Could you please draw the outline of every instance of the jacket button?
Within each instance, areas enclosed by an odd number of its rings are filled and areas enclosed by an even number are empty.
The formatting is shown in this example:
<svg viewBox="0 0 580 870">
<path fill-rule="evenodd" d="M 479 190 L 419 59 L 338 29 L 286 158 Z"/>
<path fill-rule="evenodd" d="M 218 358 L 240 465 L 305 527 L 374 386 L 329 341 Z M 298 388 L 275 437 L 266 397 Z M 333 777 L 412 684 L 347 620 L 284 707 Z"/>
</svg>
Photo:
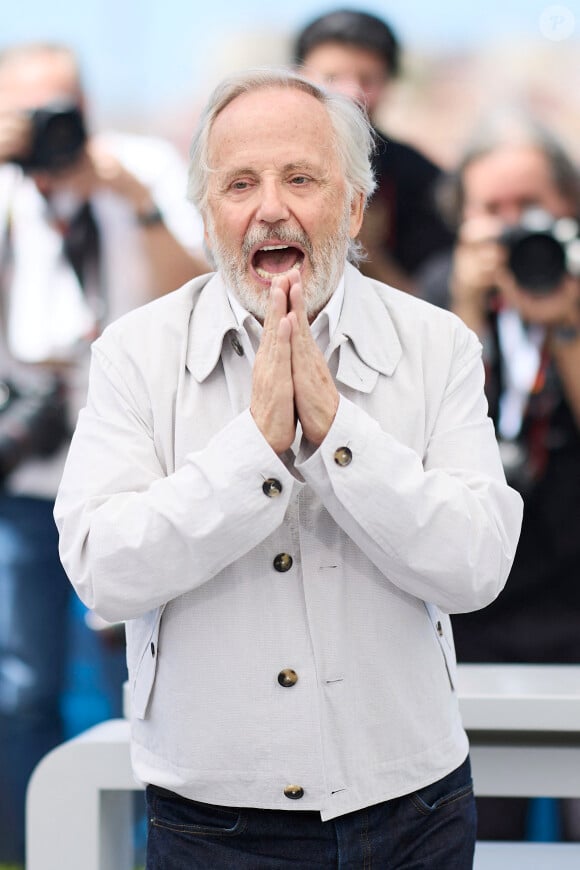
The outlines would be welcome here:
<svg viewBox="0 0 580 870">
<path fill-rule="evenodd" d="M 152 657 L 155 657 L 155 644 L 152 642 L 151 641 L 150 648 Z"/>
<path fill-rule="evenodd" d="M 293 559 L 289 554 L 285 553 L 281 553 L 276 555 L 273 561 L 273 565 L 276 571 L 283 573 L 287 571 L 292 567 L 293 563 Z"/>
<path fill-rule="evenodd" d="M 352 454 L 351 450 L 347 447 L 340 447 L 335 451 L 334 456 L 334 460 L 339 466 L 343 467 L 347 466 L 351 463 L 352 459 Z"/>
<path fill-rule="evenodd" d="M 244 350 L 242 345 L 239 339 L 236 335 L 233 335 L 231 341 L 232 346 L 235 352 L 239 356 L 244 356 Z"/>
<path fill-rule="evenodd" d="M 287 785 L 284 789 L 284 795 L 288 798 L 292 800 L 296 800 L 302 798 L 304 794 L 304 790 L 300 785 L 293 784 Z"/>
<path fill-rule="evenodd" d="M 292 669 L 288 668 L 282 670 L 278 675 L 277 679 L 279 684 L 283 687 L 291 687 L 295 685 L 298 680 L 298 674 Z"/>
<path fill-rule="evenodd" d="M 277 479 L 271 478 L 267 478 L 263 483 L 262 488 L 265 495 L 270 498 L 274 498 L 280 495 L 282 491 L 282 485 Z"/>
</svg>

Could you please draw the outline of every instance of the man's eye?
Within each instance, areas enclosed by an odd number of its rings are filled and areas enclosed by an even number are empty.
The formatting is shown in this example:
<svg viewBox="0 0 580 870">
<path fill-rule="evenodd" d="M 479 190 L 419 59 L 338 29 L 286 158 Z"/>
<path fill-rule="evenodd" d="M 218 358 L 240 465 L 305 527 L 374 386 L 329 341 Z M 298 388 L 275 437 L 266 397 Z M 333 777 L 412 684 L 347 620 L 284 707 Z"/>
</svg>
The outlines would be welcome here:
<svg viewBox="0 0 580 870">
<path fill-rule="evenodd" d="M 295 176 L 291 179 L 292 183 L 293 184 L 299 186 L 305 185 L 310 179 L 306 176 L 301 175 L 299 176 Z"/>
<path fill-rule="evenodd" d="M 241 190 L 245 190 L 250 186 L 250 182 L 246 180 L 238 180 L 233 182 L 230 186 L 231 189 L 237 191 Z"/>
</svg>

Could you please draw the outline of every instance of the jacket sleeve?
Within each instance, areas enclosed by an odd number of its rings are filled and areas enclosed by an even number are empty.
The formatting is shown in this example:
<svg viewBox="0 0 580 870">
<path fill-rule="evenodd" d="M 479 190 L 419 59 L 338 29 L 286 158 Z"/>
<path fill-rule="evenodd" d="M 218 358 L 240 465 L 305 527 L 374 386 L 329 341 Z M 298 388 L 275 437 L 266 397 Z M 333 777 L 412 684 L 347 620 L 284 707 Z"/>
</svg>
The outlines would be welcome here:
<svg viewBox="0 0 580 870">
<path fill-rule="evenodd" d="M 83 603 L 109 621 L 128 620 L 158 607 L 214 577 L 221 570 L 256 546 L 282 523 L 291 494 L 293 477 L 259 432 L 248 410 L 237 416 L 212 438 L 205 448 L 188 455 L 182 467 L 166 476 L 156 453 L 150 407 L 135 383 L 129 385 L 99 346 L 94 346 L 87 405 L 79 417 L 55 505 L 55 519 L 60 535 L 60 556 L 68 575 Z M 281 483 L 281 493 L 273 497 L 265 482 L 272 477 Z"/>
<path fill-rule="evenodd" d="M 315 489 L 332 517 L 390 581 L 407 593 L 434 604 L 449 613 L 475 610 L 490 604 L 503 588 L 513 561 L 521 525 L 523 500 L 506 484 L 483 388 L 484 375 L 479 344 L 468 332 L 454 363 L 422 456 L 386 432 L 363 410 L 342 396 L 334 423 L 320 447 L 309 456 L 305 451 L 297 467 L 307 482 Z M 347 446 L 347 464 L 338 464 L 334 456 L 337 450 Z"/>
</svg>

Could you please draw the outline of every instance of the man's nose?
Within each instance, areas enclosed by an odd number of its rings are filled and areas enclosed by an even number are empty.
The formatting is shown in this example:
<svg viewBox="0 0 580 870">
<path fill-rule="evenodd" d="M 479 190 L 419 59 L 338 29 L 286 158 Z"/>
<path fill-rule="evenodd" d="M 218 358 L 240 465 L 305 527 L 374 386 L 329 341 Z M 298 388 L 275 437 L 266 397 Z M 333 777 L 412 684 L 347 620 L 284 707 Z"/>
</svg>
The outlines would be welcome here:
<svg viewBox="0 0 580 870">
<path fill-rule="evenodd" d="M 289 216 L 289 210 L 284 197 L 282 188 L 280 184 L 274 181 L 266 181 L 262 183 L 259 191 L 260 199 L 256 214 L 256 219 L 268 223 L 275 223 L 283 220 L 287 220 Z"/>
</svg>

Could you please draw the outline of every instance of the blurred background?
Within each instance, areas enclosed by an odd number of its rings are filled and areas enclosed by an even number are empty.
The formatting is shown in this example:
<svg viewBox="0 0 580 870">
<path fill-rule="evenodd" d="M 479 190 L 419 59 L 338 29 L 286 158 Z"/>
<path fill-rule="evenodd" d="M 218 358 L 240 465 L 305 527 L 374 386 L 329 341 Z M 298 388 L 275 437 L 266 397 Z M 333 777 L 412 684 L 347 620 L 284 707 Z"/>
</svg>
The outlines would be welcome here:
<svg viewBox="0 0 580 870">
<path fill-rule="evenodd" d="M 285 4 L 257 0 L 201 2 L 197 0 L 84 0 L 83 4 L 67 0 L 24 0 L 17 4 L 1 0 L 0 48 L 19 40 L 54 39 L 68 42 L 81 56 L 95 125 L 165 135 L 185 153 L 197 113 L 213 84 L 229 71 L 251 65 L 287 63 L 293 34 L 312 18 L 339 5 L 300 0 Z M 404 48 L 403 73 L 388 105 L 388 128 L 391 134 L 410 141 L 443 166 L 452 165 L 475 121 L 488 107 L 508 101 L 530 108 L 562 137 L 574 156 L 580 156 L 580 66 L 577 61 L 580 33 L 580 3 L 551 4 L 538 0 L 491 0 L 473 7 L 458 0 L 393 2 L 351 2 L 343 5 L 363 9 L 388 19 Z"/>
</svg>

